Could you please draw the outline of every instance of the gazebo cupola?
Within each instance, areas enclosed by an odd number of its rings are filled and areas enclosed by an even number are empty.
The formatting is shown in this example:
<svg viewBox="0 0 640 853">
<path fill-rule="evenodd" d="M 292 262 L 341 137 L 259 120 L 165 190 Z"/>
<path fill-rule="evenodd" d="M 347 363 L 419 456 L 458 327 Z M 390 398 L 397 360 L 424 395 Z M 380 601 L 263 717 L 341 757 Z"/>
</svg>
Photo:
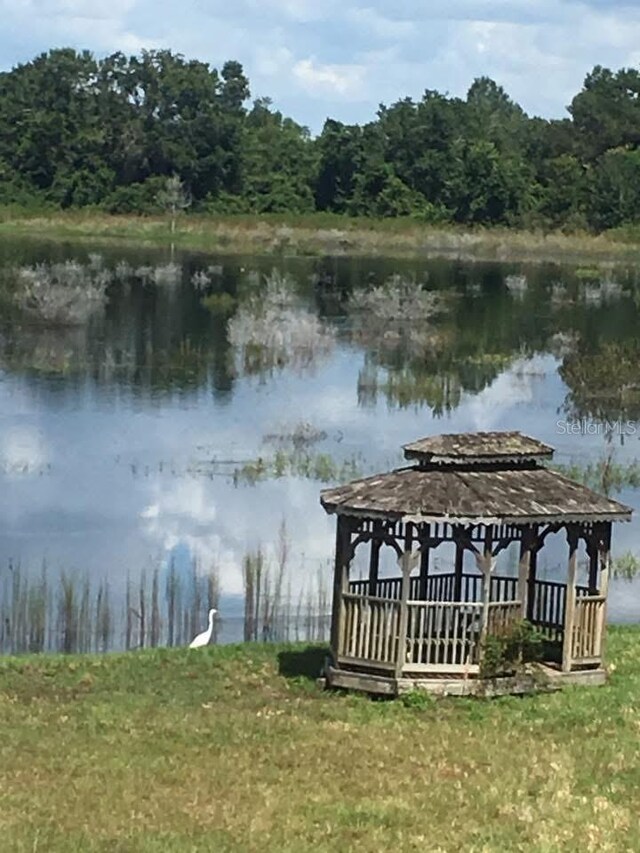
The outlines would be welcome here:
<svg viewBox="0 0 640 853">
<path fill-rule="evenodd" d="M 630 520 L 632 509 L 593 491 L 544 465 L 553 455 L 553 447 L 519 432 L 483 432 L 430 436 L 403 446 L 405 457 L 414 465 L 323 491 L 320 499 L 325 510 L 338 516 L 331 639 L 332 664 L 327 673 L 328 684 L 392 693 L 411 685 L 457 692 L 472 692 L 482 670 L 483 654 L 490 636 L 502 636 L 525 619 L 545 637 L 545 664 L 549 677 L 598 682 L 604 680 L 603 653 L 612 522 Z M 565 531 L 568 547 L 566 579 L 539 579 L 536 560 L 549 534 Z M 512 543 L 519 543 L 518 573 L 496 574 L 496 557 Z M 454 544 L 455 560 L 445 571 L 432 571 L 431 554 L 446 542 Z M 396 577 L 380 577 L 380 552 L 383 547 L 393 548 L 400 570 Z M 348 577 L 357 548 L 369 549 L 367 578 Z M 584 540 L 589 574 L 584 585 L 577 584 L 579 541 Z M 464 552 L 473 555 L 474 571 L 464 571 Z"/>
</svg>

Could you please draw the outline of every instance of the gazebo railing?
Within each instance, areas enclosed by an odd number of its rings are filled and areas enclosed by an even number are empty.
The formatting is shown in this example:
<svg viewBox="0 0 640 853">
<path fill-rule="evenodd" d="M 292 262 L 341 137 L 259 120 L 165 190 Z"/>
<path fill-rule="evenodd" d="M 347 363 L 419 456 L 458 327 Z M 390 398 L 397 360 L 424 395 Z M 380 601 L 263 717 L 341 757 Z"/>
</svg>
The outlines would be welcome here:
<svg viewBox="0 0 640 853">
<path fill-rule="evenodd" d="M 466 671 L 470 674 L 478 673 L 484 606 L 482 602 L 408 601 L 404 620 L 400 601 L 345 592 L 342 597 L 342 617 L 337 658 L 339 662 L 411 674 Z M 521 617 L 521 601 L 493 602 L 488 604 L 487 633 L 502 634 Z"/>
<path fill-rule="evenodd" d="M 338 653 L 339 658 L 378 665 L 388 668 L 395 668 L 398 658 L 398 644 L 400 632 L 400 601 L 378 597 L 372 597 L 345 592 L 342 597 L 343 612 Z"/>
<path fill-rule="evenodd" d="M 425 672 L 478 670 L 480 628 L 482 620 L 482 576 L 466 573 L 457 579 L 454 573 L 430 575 L 426 580 L 426 597 L 420 595 L 423 582 L 418 575 L 410 578 L 407 612 L 403 615 L 401 605 L 402 581 L 400 577 L 379 579 L 375 587 L 377 595 L 369 596 L 370 584 L 368 579 L 351 581 L 342 598 L 342 614 L 338 657 L 348 662 L 417 675 Z M 606 607 L 606 596 L 590 595 L 587 587 L 577 586 L 570 639 L 565 640 L 565 626 L 567 615 L 567 586 L 559 581 L 537 580 L 527 588 L 532 597 L 528 609 L 528 619 L 548 640 L 565 645 L 565 655 L 572 665 L 593 665 L 601 661 Z M 494 635 L 506 634 L 523 616 L 523 606 L 518 594 L 518 578 L 495 575 L 491 579 L 486 626 L 487 634 Z"/>
<path fill-rule="evenodd" d="M 566 599 L 567 589 L 566 584 L 557 581 L 535 580 L 533 600 L 530 612 L 530 621 L 537 629 L 551 640 L 556 641 L 562 641 L 564 633 L 566 608 Z M 589 595 L 589 587 L 576 586 L 576 595 L 578 600 Z"/>
<path fill-rule="evenodd" d="M 532 621 L 542 629 L 546 629 L 551 633 L 564 625 L 564 616 L 566 604 L 566 584 L 557 581 L 535 580 L 532 612 Z M 449 573 L 428 575 L 425 600 L 432 601 L 452 601 L 455 597 L 455 573 Z M 512 601 L 518 599 L 518 579 L 512 576 L 492 575 L 490 583 L 490 601 Z M 459 600 L 467 602 L 479 602 L 482 598 L 482 576 L 478 574 L 464 573 L 461 580 Z M 380 578 L 375 585 L 374 597 L 386 598 L 394 600 L 401 598 L 402 577 Z M 357 579 L 349 581 L 349 592 L 361 595 L 368 595 L 370 591 L 370 583 L 368 579 Z M 420 593 L 420 578 L 414 575 L 410 580 L 410 600 L 422 600 Z M 576 586 L 576 595 L 581 596 L 589 595 L 589 588 L 584 586 Z"/>
<path fill-rule="evenodd" d="M 583 665 L 601 662 L 602 654 L 602 645 L 604 629 L 606 606 L 606 596 L 591 596 L 584 595 L 576 597 L 571 635 L 571 664 Z"/>
<path fill-rule="evenodd" d="M 403 664 L 403 671 L 407 673 L 425 670 L 462 670 L 466 667 L 470 671 L 477 670 L 481 621 L 483 607 L 481 603 L 434 601 L 429 602 L 408 601 L 408 608 L 406 648 L 406 658 Z"/>
<path fill-rule="evenodd" d="M 366 596 L 371 592 L 376 597 L 394 599 L 400 599 L 402 584 L 402 577 L 379 578 L 372 591 L 369 579 L 350 580 L 349 585 L 349 592 Z M 426 593 L 425 600 L 437 602 L 444 601 L 453 601 L 456 597 L 456 577 L 454 573 L 430 574 L 426 580 Z M 491 600 L 496 601 L 516 600 L 518 594 L 518 579 L 514 577 L 495 575 L 491 577 Z M 467 602 L 477 602 L 482 600 L 482 576 L 479 574 L 463 573 L 460 583 L 459 600 Z M 410 580 L 410 600 L 422 600 L 420 593 L 420 576 L 412 576 Z"/>
</svg>

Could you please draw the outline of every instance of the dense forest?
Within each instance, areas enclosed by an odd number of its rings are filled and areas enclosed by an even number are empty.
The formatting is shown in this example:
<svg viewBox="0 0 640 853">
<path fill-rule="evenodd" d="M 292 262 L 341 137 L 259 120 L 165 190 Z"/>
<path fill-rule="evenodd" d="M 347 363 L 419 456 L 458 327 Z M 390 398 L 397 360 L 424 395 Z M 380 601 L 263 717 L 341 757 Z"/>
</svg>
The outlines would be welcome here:
<svg viewBox="0 0 640 853">
<path fill-rule="evenodd" d="M 93 206 L 115 213 L 152 213 L 167 203 L 206 213 L 328 212 L 373 217 L 408 216 L 430 223 L 503 224 L 524 227 L 604 230 L 640 219 L 640 73 L 634 69 L 613 71 L 597 66 L 568 107 L 569 118 L 554 120 L 530 117 L 490 78 L 475 79 L 464 100 L 427 89 L 419 102 L 409 98 L 379 108 L 376 119 L 365 125 L 346 125 L 328 118 L 319 137 L 274 109 L 268 97 L 251 101 L 249 83 L 239 62 L 227 61 L 220 70 L 164 50 L 128 57 L 120 52 L 99 60 L 89 53 L 58 48 L 0 75 L 0 204 L 49 205 L 63 208 Z M 167 178 L 173 178 L 174 197 L 167 199 Z"/>
</svg>

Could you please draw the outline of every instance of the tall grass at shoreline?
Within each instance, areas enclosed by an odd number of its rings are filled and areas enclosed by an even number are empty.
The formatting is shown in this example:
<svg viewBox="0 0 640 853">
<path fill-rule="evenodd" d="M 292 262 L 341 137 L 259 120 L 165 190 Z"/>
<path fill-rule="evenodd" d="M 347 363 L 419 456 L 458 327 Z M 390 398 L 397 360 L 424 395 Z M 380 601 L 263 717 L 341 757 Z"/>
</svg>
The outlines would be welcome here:
<svg viewBox="0 0 640 853">
<path fill-rule="evenodd" d="M 472 260 L 551 260 L 581 262 L 586 258 L 593 260 L 636 261 L 640 241 L 636 230 L 623 229 L 604 234 L 523 231 L 498 227 L 469 230 L 461 227 L 425 225 L 410 217 L 380 219 L 354 218 L 322 213 L 303 215 L 276 214 L 223 216 L 189 214 L 183 218 L 176 233 L 172 234 L 165 217 L 156 216 L 112 215 L 98 212 L 76 211 L 48 211 L 36 212 L 10 207 L 0 210 L 0 235 L 59 239 L 64 238 L 144 243 L 183 247 L 219 253 L 243 253 L 303 255 L 381 255 L 400 257 L 447 257 Z"/>
<path fill-rule="evenodd" d="M 214 623 L 212 642 L 219 643 L 221 626 L 226 628 L 227 639 L 257 641 L 325 640 L 328 635 L 330 618 L 326 576 L 321 572 L 295 597 L 292 593 L 289 546 L 284 528 L 279 536 L 274 560 L 267 559 L 262 549 L 247 553 L 243 560 L 244 599 L 242 612 L 236 605 L 228 604 L 237 614 L 221 612 L 222 589 L 217 565 L 204 570 L 195 560 L 189 570 L 179 569 L 172 561 L 167 567 L 142 570 L 137 577 L 128 576 L 122 589 L 117 591 L 107 579 L 96 579 L 65 571 L 54 573 L 44 564 L 40 572 L 28 572 L 19 564 L 10 562 L 0 570 L 0 654 L 52 653 L 88 653 L 187 645 L 206 624 L 209 608 L 220 611 Z"/>
</svg>

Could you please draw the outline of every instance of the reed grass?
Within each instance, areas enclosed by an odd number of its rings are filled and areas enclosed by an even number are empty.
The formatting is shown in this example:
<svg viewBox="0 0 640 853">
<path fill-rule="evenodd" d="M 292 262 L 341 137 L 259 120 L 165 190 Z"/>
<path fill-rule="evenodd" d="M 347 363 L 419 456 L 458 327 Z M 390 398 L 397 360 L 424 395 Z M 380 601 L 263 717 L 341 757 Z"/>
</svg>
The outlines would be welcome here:
<svg viewBox="0 0 640 853">
<path fill-rule="evenodd" d="M 504 228 L 478 228 L 470 231 L 462 228 L 421 224 L 410 218 L 376 219 L 350 218 L 331 214 L 236 216 L 222 216 L 190 214 L 182 218 L 174 235 L 163 217 L 120 216 L 84 211 L 51 212 L 35 215 L 12 208 L 0 209 L 0 235 L 66 239 L 171 245 L 218 253 L 310 255 L 354 255 L 400 257 L 444 257 L 469 260 L 536 261 L 544 260 L 577 263 L 605 261 L 635 262 L 640 244 L 636 232 L 601 234 L 521 231 Z"/>
<path fill-rule="evenodd" d="M 40 574 L 26 571 L 20 564 L 10 563 L 0 573 L 0 654 L 51 653 L 87 653 L 187 645 L 206 623 L 208 611 L 213 607 L 220 612 L 223 592 L 218 565 L 204 567 L 194 560 L 189 571 L 179 570 L 174 561 L 162 568 L 143 569 L 136 578 L 127 577 L 120 593 L 116 593 L 112 583 L 64 571 L 54 575 L 44 563 Z M 244 610 L 242 634 L 247 641 L 286 641 L 296 637 L 300 639 L 327 639 L 329 619 L 326 578 L 301 591 L 295 603 L 291 597 L 291 546 L 286 527 L 283 521 L 270 557 L 262 547 L 246 553 L 243 560 L 244 588 Z M 213 644 L 219 641 L 220 621 L 225 622 L 223 613 L 214 621 Z"/>
<path fill-rule="evenodd" d="M 360 454 L 354 454 L 345 459 L 339 459 L 328 453 L 317 452 L 295 449 L 280 448 L 271 456 L 263 456 L 245 462 L 233 470 L 232 477 L 235 485 L 253 485 L 267 480 L 285 477 L 296 477 L 324 483 L 334 483 L 357 478 L 363 474 L 363 463 Z"/>
<path fill-rule="evenodd" d="M 624 463 L 616 461 L 613 453 L 607 453 L 595 462 L 591 463 L 572 462 L 564 465 L 560 463 L 550 466 L 555 470 L 592 488 L 603 491 L 605 494 L 618 493 L 625 489 L 640 489 L 640 459 L 634 459 Z"/>
</svg>

